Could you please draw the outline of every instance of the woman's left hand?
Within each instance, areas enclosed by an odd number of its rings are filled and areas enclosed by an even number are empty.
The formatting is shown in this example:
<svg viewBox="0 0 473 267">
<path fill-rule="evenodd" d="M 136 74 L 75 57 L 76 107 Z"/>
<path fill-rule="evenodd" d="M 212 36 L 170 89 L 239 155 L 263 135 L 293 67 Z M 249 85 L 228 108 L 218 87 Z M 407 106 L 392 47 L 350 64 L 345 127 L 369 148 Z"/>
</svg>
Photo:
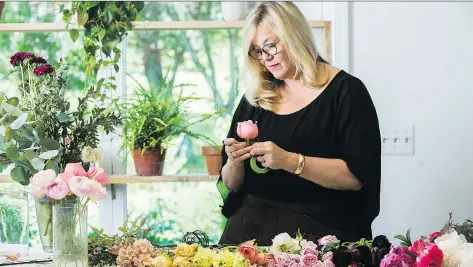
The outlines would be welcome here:
<svg viewBox="0 0 473 267">
<path fill-rule="evenodd" d="M 291 159 L 292 153 L 286 151 L 282 149 L 272 142 L 270 140 L 266 142 L 258 142 L 251 145 L 250 155 L 257 156 L 257 160 L 260 162 L 263 167 L 268 168 L 275 170 L 282 169 L 287 169 L 287 167 L 292 161 Z"/>
</svg>

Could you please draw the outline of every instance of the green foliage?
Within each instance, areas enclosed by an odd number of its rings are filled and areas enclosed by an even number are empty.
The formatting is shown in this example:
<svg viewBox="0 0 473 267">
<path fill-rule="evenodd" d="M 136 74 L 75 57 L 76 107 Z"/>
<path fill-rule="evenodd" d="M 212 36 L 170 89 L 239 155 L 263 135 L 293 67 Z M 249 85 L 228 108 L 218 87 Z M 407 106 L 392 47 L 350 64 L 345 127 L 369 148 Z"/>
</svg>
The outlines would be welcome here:
<svg viewBox="0 0 473 267">
<path fill-rule="evenodd" d="M 401 235 L 397 235 L 393 237 L 397 239 L 398 239 L 402 242 L 400 244 L 407 247 L 411 247 L 412 245 L 411 236 L 410 232 L 412 231 L 409 229 L 408 229 L 405 236 Z"/>
<path fill-rule="evenodd" d="M 465 220 L 463 223 L 459 224 L 460 223 L 455 223 L 452 218 L 452 213 L 450 213 L 448 222 L 447 222 L 442 230 L 442 232 L 447 233 L 454 230 L 459 234 L 463 234 L 469 243 L 473 243 L 473 221 L 469 219 Z"/>
<path fill-rule="evenodd" d="M 216 112 L 211 114 L 193 115 L 189 112 L 187 105 L 194 101 L 203 100 L 204 98 L 192 96 L 183 96 L 183 88 L 187 86 L 194 86 L 191 84 L 182 84 L 175 86 L 170 86 L 167 82 L 168 72 L 158 87 L 151 86 L 147 89 L 135 80 L 138 85 L 135 92 L 134 98 L 131 98 L 125 110 L 125 115 L 123 137 L 123 148 L 132 151 L 139 148 L 143 153 L 147 149 L 159 149 L 164 152 L 170 141 L 182 134 L 206 141 L 213 145 L 215 144 L 211 139 L 204 135 L 191 131 L 190 127 L 201 122 L 209 119 L 221 112 Z M 180 88 L 177 98 L 173 97 L 173 88 Z"/>
<path fill-rule="evenodd" d="M 86 56 L 87 67 L 86 74 L 95 77 L 99 69 L 103 66 L 113 65 L 116 72 L 119 70 L 118 62 L 121 56 L 121 52 L 118 48 L 119 44 L 133 27 L 132 22 L 136 20 L 138 14 L 144 7 L 144 2 L 140 1 L 74 1 L 70 9 L 66 9 L 63 5 L 62 7 L 63 19 L 66 23 L 70 23 L 73 16 L 77 14 L 78 27 L 84 27 L 84 52 Z M 79 37 L 79 29 L 72 29 L 69 31 L 71 40 L 76 41 Z M 97 51 L 101 52 L 105 55 L 107 59 L 101 59 L 97 60 Z M 112 52 L 114 53 L 113 59 Z"/>
<path fill-rule="evenodd" d="M 116 265 L 116 259 L 118 255 L 119 247 L 131 245 L 137 240 L 145 237 L 148 233 L 150 229 L 144 229 L 146 218 L 144 219 L 137 218 L 137 219 L 131 222 L 127 221 L 120 227 L 118 229 L 121 233 L 113 235 L 109 235 L 105 234 L 103 229 L 99 229 L 91 227 L 93 233 L 89 235 L 88 241 L 89 255 L 89 266 L 112 266 Z"/>
<path fill-rule="evenodd" d="M 0 242 L 8 244 L 18 244 L 21 242 L 23 227 L 25 223 L 22 219 L 21 216 L 22 211 L 22 207 L 1 201 L 0 204 Z"/>
</svg>

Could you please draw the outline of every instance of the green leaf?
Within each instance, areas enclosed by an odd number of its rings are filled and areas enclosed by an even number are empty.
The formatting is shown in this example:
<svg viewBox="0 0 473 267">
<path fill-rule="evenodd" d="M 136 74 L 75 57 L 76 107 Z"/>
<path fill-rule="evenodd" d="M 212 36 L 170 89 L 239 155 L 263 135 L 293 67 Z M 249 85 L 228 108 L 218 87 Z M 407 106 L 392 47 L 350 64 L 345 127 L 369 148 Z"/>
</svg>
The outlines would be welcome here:
<svg viewBox="0 0 473 267">
<path fill-rule="evenodd" d="M 59 152 L 58 150 L 52 150 L 42 153 L 38 156 L 40 159 L 44 159 L 46 160 L 51 159 L 57 156 Z"/>
<path fill-rule="evenodd" d="M 49 150 L 55 150 L 59 149 L 60 145 L 61 144 L 57 141 L 49 138 L 44 138 L 38 143 L 42 146 Z"/>
<path fill-rule="evenodd" d="M 19 103 L 19 98 L 17 97 L 13 97 L 9 99 L 8 98 L 7 103 L 15 107 L 17 107 Z"/>
<path fill-rule="evenodd" d="M 78 40 L 79 36 L 79 30 L 77 29 L 73 29 L 69 31 L 69 34 L 71 39 L 74 43 Z"/>
<path fill-rule="evenodd" d="M 16 116 L 21 116 L 23 113 L 20 109 L 13 105 L 4 102 L 3 104 L 3 108 L 11 115 Z"/>
<path fill-rule="evenodd" d="M 14 130 L 18 129 L 25 124 L 26 121 L 28 116 L 28 113 L 23 113 L 23 114 L 16 119 L 16 120 L 11 123 L 10 128 Z"/>
<path fill-rule="evenodd" d="M 78 14 L 78 25 L 81 26 L 85 25 L 85 24 L 88 20 L 88 13 L 84 12 L 82 12 Z"/>
<path fill-rule="evenodd" d="M 13 161 L 16 161 L 19 156 L 19 152 L 17 147 L 13 145 L 10 145 L 6 150 L 6 154 L 7 158 Z"/>
<path fill-rule="evenodd" d="M 27 174 L 23 167 L 19 166 L 17 166 L 10 171 L 10 175 L 12 178 L 14 180 L 25 186 L 29 184 L 29 180 L 27 176 Z"/>
<path fill-rule="evenodd" d="M 51 169 L 55 171 L 57 174 L 59 170 L 59 166 L 57 161 L 55 160 L 49 160 L 46 165 L 46 169 Z"/>
<path fill-rule="evenodd" d="M 106 34 L 106 30 L 104 29 L 100 29 L 99 34 L 98 32 L 98 37 L 100 41 L 104 38 Z"/>
<path fill-rule="evenodd" d="M 71 118 L 68 114 L 64 113 L 60 113 L 59 115 L 58 113 L 58 118 L 59 122 L 63 123 L 66 122 L 70 121 L 71 119 Z"/>
<path fill-rule="evenodd" d="M 0 93 L 0 103 L 2 103 L 4 99 L 4 93 Z"/>
<path fill-rule="evenodd" d="M 8 143 L 11 140 L 12 136 L 12 129 L 9 127 L 8 126 L 5 130 L 5 139 Z"/>
<path fill-rule="evenodd" d="M 33 159 L 37 158 L 38 155 L 33 151 L 31 150 L 26 150 L 24 154 L 25 154 L 26 159 L 31 162 Z"/>
<path fill-rule="evenodd" d="M 118 72 L 119 70 L 119 65 L 115 64 L 114 67 L 115 71 Z"/>
<path fill-rule="evenodd" d="M 30 161 L 34 169 L 38 171 L 44 170 L 45 165 L 44 160 L 43 160 L 39 158 L 34 158 L 34 159 Z"/>
</svg>

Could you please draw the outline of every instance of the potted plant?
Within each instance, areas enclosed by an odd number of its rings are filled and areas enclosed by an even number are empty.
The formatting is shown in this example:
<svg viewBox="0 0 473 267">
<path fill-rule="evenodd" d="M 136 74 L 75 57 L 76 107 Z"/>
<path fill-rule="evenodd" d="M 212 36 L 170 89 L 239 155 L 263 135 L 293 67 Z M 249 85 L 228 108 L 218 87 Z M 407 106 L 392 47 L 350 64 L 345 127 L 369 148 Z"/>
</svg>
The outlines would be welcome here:
<svg viewBox="0 0 473 267">
<path fill-rule="evenodd" d="M 189 128 L 194 125 L 208 119 L 221 112 L 216 112 L 212 114 L 192 115 L 188 109 L 188 104 L 192 102 L 205 99 L 191 95 L 192 96 L 184 96 L 182 90 L 188 86 L 194 86 L 191 84 L 180 84 L 176 86 L 171 86 L 167 81 L 168 71 L 158 87 L 150 86 L 149 90 L 135 80 L 137 87 L 133 97 L 126 107 L 123 129 L 123 143 L 122 148 L 132 153 L 134 160 L 136 173 L 141 176 L 149 176 L 162 175 L 167 150 L 170 141 L 182 134 L 186 134 L 194 138 L 201 139 L 212 145 L 216 145 L 213 141 L 205 135 L 193 132 Z M 175 98 L 173 92 L 175 88 L 180 90 Z"/>
<path fill-rule="evenodd" d="M 217 146 L 205 145 L 207 146 L 202 146 L 202 153 L 205 158 L 207 170 L 209 175 L 218 175 L 221 167 L 222 167 L 222 158 L 221 154 L 222 146 L 216 145 Z"/>
</svg>

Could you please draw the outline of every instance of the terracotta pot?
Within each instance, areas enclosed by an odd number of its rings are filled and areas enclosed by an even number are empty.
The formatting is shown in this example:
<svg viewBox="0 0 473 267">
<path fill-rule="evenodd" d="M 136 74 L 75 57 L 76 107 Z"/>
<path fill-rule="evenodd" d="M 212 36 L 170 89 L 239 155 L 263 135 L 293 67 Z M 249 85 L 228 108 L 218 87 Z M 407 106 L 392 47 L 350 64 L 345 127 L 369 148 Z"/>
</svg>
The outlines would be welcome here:
<svg viewBox="0 0 473 267">
<path fill-rule="evenodd" d="M 0 1 L 0 20 L 2 18 L 2 14 L 5 6 L 5 1 Z"/>
<path fill-rule="evenodd" d="M 213 175 L 219 175 L 220 168 L 222 167 L 222 161 L 221 150 L 220 150 L 213 146 L 203 146 L 202 149 L 202 154 L 204 155 L 208 172 L 208 174 Z"/>
<path fill-rule="evenodd" d="M 160 149 L 148 149 L 142 154 L 140 149 L 135 149 L 133 155 L 136 173 L 140 176 L 158 176 L 162 175 L 163 171 L 164 163 L 165 159 L 166 151 L 161 152 Z"/>
</svg>

